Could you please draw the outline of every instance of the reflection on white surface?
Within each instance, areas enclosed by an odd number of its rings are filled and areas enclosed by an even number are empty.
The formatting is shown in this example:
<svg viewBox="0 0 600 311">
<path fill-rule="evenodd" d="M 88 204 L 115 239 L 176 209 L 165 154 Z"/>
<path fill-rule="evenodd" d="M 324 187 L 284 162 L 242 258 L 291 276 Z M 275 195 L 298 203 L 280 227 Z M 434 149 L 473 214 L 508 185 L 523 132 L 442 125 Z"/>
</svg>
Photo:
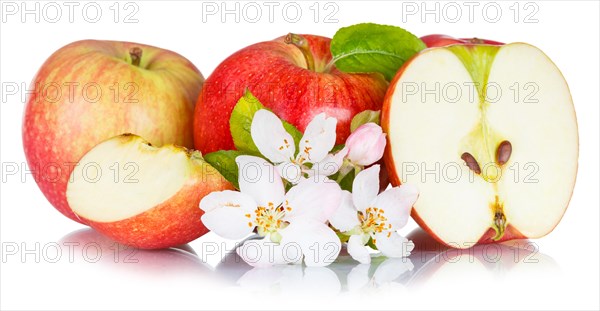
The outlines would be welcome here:
<svg viewBox="0 0 600 311">
<path fill-rule="evenodd" d="M 321 268 L 308 268 L 303 265 L 292 265 L 255 269 L 243 262 L 234 251 L 235 242 L 218 240 L 214 235 L 209 234 L 187 245 L 163 250 L 135 250 L 118 244 L 90 229 L 80 229 L 52 242 L 42 243 L 38 250 L 41 259 L 37 262 L 34 254 L 24 255 L 24 246 L 17 244 L 21 251 L 7 257 L 2 266 L 2 307 L 19 306 L 29 309 L 47 309 L 49 300 L 58 309 L 191 309 L 228 307 L 270 309 L 260 302 L 267 301 L 272 308 L 279 308 L 280 304 L 302 308 L 325 304 L 347 309 L 358 308 L 420 308 L 426 300 L 428 308 L 449 308 L 448 301 L 465 297 L 472 308 L 490 307 L 488 298 L 477 303 L 469 298 L 475 295 L 488 297 L 493 290 L 502 289 L 506 298 L 495 301 L 495 307 L 502 308 L 514 305 L 515 298 L 523 299 L 529 307 L 552 306 L 558 301 L 571 301 L 570 296 L 565 296 L 559 284 L 576 284 L 584 274 L 561 273 L 558 264 L 549 256 L 524 248 L 532 242 L 518 241 L 520 248 L 510 245 L 479 246 L 465 251 L 448 249 L 438 244 L 418 228 L 408 235 L 415 243 L 416 247 L 409 259 L 391 259 L 374 256 L 370 265 L 361 265 L 343 253 L 334 264 Z M 44 252 L 44 245 L 59 245 L 63 247 L 59 262 L 52 263 L 53 251 Z M 532 292 L 544 293 L 549 300 L 527 300 Z M 582 287 L 572 294 L 591 292 L 592 288 Z M 563 269 L 575 268 L 573 261 Z M 28 293 L 36 293 L 36 299 L 30 299 Z M 30 242 L 26 248 L 34 249 Z"/>
<path fill-rule="evenodd" d="M 346 255 L 339 257 L 337 262 L 327 267 L 305 267 L 301 265 L 284 265 L 265 268 L 254 268 L 246 272 L 242 277 L 237 280 L 237 284 L 243 288 L 255 291 L 271 292 L 288 294 L 301 293 L 324 296 L 336 294 L 345 291 L 351 292 L 379 287 L 398 280 L 403 274 L 411 270 L 413 266 L 409 258 L 401 259 L 376 258 L 369 264 L 360 264 Z"/>
<path fill-rule="evenodd" d="M 335 263 L 327 267 L 306 267 L 302 265 L 286 265 L 267 268 L 253 268 L 245 263 L 234 251 L 228 252 L 215 267 L 201 260 L 201 256 L 189 245 L 161 250 L 137 250 L 116 243 L 91 229 L 81 229 L 67 235 L 59 241 L 59 245 L 74 245 L 75 252 L 85 251 L 92 254 L 86 262 L 98 263 L 122 276 L 127 275 L 162 278 L 180 276 L 195 278 L 199 282 L 212 282 L 221 286 L 234 286 L 246 291 L 278 294 L 297 293 L 325 296 L 346 292 L 369 291 L 392 285 L 404 287 L 443 286 L 471 279 L 481 282 L 493 282 L 515 273 L 534 277 L 538 275 L 546 277 L 560 271 L 559 267 L 552 258 L 539 252 L 531 241 L 518 241 L 510 243 L 489 245 L 479 245 L 467 250 L 450 249 L 436 242 L 420 229 L 413 230 L 408 237 L 415 242 L 416 247 L 409 258 L 389 258 L 374 256 L 371 264 L 366 265 L 356 262 L 343 252 Z M 102 255 L 96 262 L 95 256 L 99 249 Z"/>
<path fill-rule="evenodd" d="M 211 269 L 202 262 L 193 248 L 188 245 L 184 245 L 167 249 L 155 250 L 141 250 L 119 244 L 104 236 L 92 229 L 80 229 L 66 235 L 57 243 L 64 248 L 72 248 L 71 250 L 64 249 L 62 253 L 72 252 L 76 254 L 87 254 L 83 256 L 74 256 L 74 263 L 100 265 L 115 272 L 148 277 L 158 277 L 167 276 L 172 277 L 184 275 L 204 278 L 213 274 Z"/>
<path fill-rule="evenodd" d="M 544 278 L 557 274 L 560 270 L 558 265 L 553 258 L 540 252 L 534 242 L 527 240 L 520 240 L 510 241 L 498 244 L 491 244 L 477 245 L 469 249 L 462 250 L 449 248 L 437 242 L 421 229 L 417 227 L 407 237 L 415 242 L 416 247 L 410 257 L 416 267 L 407 283 L 416 286 L 439 286 L 463 283 L 471 280 L 480 283 L 493 282 L 513 274 L 520 274 L 530 277 L 540 276 Z"/>
</svg>

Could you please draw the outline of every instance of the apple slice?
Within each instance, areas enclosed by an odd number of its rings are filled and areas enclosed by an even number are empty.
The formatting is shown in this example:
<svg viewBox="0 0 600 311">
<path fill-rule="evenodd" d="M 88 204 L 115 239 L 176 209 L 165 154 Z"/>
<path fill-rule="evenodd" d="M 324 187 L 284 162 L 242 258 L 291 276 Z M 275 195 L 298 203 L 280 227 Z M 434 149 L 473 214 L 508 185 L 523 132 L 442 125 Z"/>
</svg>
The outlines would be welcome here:
<svg viewBox="0 0 600 311">
<path fill-rule="evenodd" d="M 523 43 L 514 43 L 501 46 L 469 44 L 426 49 L 402 67 L 391 84 L 385 99 L 381 123 L 389 138 L 385 159 L 392 184 L 413 183 L 420 189 L 420 196 L 413 210 L 413 218 L 427 231 L 441 242 L 453 247 L 466 248 L 478 243 L 488 243 L 520 238 L 538 238 L 551 232 L 561 219 L 568 205 L 575 182 L 578 162 L 578 131 L 574 108 L 567 83 L 554 63 L 539 48 Z"/>
<path fill-rule="evenodd" d="M 200 221 L 202 213 L 199 207 L 200 200 L 208 193 L 232 188 L 231 184 L 224 179 L 214 168 L 205 162 L 199 152 L 172 145 L 157 148 L 138 136 L 130 134 L 123 134 L 102 142 L 85 154 L 73 171 L 67 189 L 67 199 L 75 214 L 82 218 L 93 228 L 120 243 L 147 249 L 164 248 L 187 243 L 199 237 L 208 231 Z"/>
</svg>

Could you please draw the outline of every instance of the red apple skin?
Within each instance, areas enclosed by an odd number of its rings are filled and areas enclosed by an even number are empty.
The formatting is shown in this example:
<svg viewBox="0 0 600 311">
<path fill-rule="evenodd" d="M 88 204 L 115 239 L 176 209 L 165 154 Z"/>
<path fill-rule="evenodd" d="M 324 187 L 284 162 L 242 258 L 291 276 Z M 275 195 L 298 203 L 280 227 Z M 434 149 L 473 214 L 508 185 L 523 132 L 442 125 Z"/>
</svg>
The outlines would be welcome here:
<svg viewBox="0 0 600 311">
<path fill-rule="evenodd" d="M 420 38 L 426 45 L 428 48 L 435 47 L 442 47 L 457 44 L 467 45 L 472 44 L 478 44 L 501 45 L 505 44 L 497 41 L 485 39 L 473 38 L 455 38 L 450 36 L 439 34 L 432 34 Z"/>
<path fill-rule="evenodd" d="M 85 40 L 75 42 L 61 48 L 48 58 L 38 72 L 32 83 L 35 89 L 29 98 L 25 108 L 22 131 L 24 151 L 30 169 L 36 170 L 34 177 L 39 187 L 51 204 L 64 215 L 80 223 L 86 223 L 74 214 L 68 205 L 65 194 L 68 180 L 74 165 L 87 151 L 100 142 L 110 137 L 127 132 L 135 133 L 144 137 L 157 146 L 170 143 L 193 148 L 192 118 L 194 106 L 204 80 L 201 74 L 193 64 L 179 54 L 152 46 L 127 42 Z M 130 63 L 129 50 L 134 47 L 142 48 L 141 66 L 152 64 L 148 69 L 137 68 Z M 102 93 L 95 103 L 95 87 L 90 87 L 84 92 L 85 85 L 98 86 Z M 80 83 L 73 90 L 68 83 Z M 50 85 L 61 86 L 60 91 Z"/>
<path fill-rule="evenodd" d="M 205 153 L 221 150 L 235 149 L 229 127 L 229 119 L 231 112 L 247 87 L 262 103 L 280 117 L 303 131 L 315 115 L 324 112 L 329 116 L 337 118 L 337 144 L 343 143 L 350 134 L 350 123 L 353 116 L 364 110 L 379 110 L 388 84 L 380 74 L 350 74 L 339 71 L 334 66 L 327 73 L 321 72 L 331 58 L 329 38 L 311 35 L 302 35 L 308 42 L 315 61 L 315 71 L 306 69 L 306 61 L 300 49 L 291 44 L 285 44 L 283 36 L 272 41 L 262 42 L 246 47 L 225 59 L 207 79 L 196 105 L 194 120 L 194 136 L 195 148 Z"/>
<path fill-rule="evenodd" d="M 164 202 L 138 215 L 115 222 L 99 222 L 81 218 L 90 226 L 99 232 L 119 243 L 143 249 L 159 249 L 177 246 L 191 242 L 209 231 L 200 220 L 204 212 L 198 206 L 203 197 L 214 191 L 234 190 L 232 184 L 227 181 L 211 166 L 202 160 L 201 164 L 192 165 L 192 176 L 180 191 Z"/>
<path fill-rule="evenodd" d="M 418 54 L 407 60 L 391 82 L 385 97 L 381 114 L 381 125 L 383 130 L 386 135 L 387 142 L 383 158 L 390 182 L 394 187 L 402 185 L 391 152 L 391 144 L 389 132 L 391 99 L 398 81 L 410 64 Z M 527 237 L 522 234 L 516 229 L 509 224 L 506 228 L 503 236 L 498 240 L 492 240 L 495 235 L 495 231 L 491 228 L 477 241 L 472 241 L 476 244 L 501 243 L 500 242 L 516 239 L 526 239 Z M 419 215 L 414 207 L 411 212 L 411 217 L 416 221 L 419 226 L 438 242 L 449 247 L 457 248 L 457 245 L 448 244 L 436 235 L 433 231 Z"/>
</svg>

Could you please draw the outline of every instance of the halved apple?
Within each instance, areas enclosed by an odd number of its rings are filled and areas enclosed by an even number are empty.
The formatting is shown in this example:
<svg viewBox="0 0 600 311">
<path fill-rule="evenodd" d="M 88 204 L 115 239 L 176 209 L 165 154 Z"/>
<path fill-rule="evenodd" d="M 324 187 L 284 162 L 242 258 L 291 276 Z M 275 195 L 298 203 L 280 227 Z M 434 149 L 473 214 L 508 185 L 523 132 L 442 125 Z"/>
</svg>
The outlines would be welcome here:
<svg viewBox="0 0 600 311">
<path fill-rule="evenodd" d="M 202 212 L 199 208 L 199 201 L 210 192 L 234 188 L 214 168 L 205 162 L 199 152 L 172 145 L 167 145 L 160 148 L 155 147 L 140 137 L 132 134 L 123 134 L 102 142 L 85 154 L 71 174 L 67 190 L 67 199 L 75 214 L 82 218 L 93 228 L 120 243 L 147 249 L 164 248 L 187 243 L 199 237 L 208 231 L 201 221 Z"/>
<path fill-rule="evenodd" d="M 389 138 L 385 158 L 392 184 L 411 183 L 419 188 L 420 196 L 413 210 L 413 218 L 427 231 L 441 242 L 453 247 L 466 248 L 478 243 L 498 242 L 518 238 L 536 238 L 548 234 L 558 224 L 568 205 L 575 182 L 578 162 L 578 131 L 574 108 L 567 83 L 554 63 L 539 48 L 523 43 L 514 43 L 501 46 L 469 44 L 427 49 L 416 56 L 402 67 L 391 84 L 385 99 L 382 116 L 382 125 Z"/>
</svg>

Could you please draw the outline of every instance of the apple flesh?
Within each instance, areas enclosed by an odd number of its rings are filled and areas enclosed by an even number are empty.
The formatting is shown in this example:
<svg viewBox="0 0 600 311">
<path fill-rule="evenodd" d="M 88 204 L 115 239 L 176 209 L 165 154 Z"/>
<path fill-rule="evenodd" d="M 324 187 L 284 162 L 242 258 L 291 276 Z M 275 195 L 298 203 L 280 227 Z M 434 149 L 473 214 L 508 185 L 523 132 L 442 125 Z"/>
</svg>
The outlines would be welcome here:
<svg viewBox="0 0 600 311">
<path fill-rule="evenodd" d="M 475 38 L 455 38 L 450 36 L 439 34 L 432 34 L 420 38 L 425 44 L 428 48 L 435 47 L 441 47 L 458 44 L 463 45 L 485 44 L 492 45 L 503 45 L 503 43 L 496 41 L 485 39 Z"/>
<path fill-rule="evenodd" d="M 157 146 L 170 143 L 193 148 L 192 118 L 194 106 L 204 79 L 193 64 L 177 53 L 151 46 L 127 42 L 85 40 L 72 43 L 58 50 L 43 64 L 32 83 L 34 88 L 25 108 L 22 132 L 24 149 L 28 164 L 40 189 L 53 206 L 64 215 L 76 221 L 83 222 L 71 210 L 65 196 L 68 180 L 74 165 L 92 147 L 104 140 L 123 133 L 130 132 L 141 135 Z"/>
<path fill-rule="evenodd" d="M 350 134 L 350 122 L 354 115 L 365 110 L 380 110 L 388 84 L 381 74 L 350 74 L 341 72 L 333 66 L 327 66 L 331 60 L 330 45 L 331 39 L 319 36 L 291 34 L 271 41 L 263 42 L 246 47 L 230 56 L 221 63 L 207 79 L 196 105 L 194 120 L 194 134 L 195 148 L 204 153 L 235 149 L 230 132 L 229 118 L 234 107 L 246 89 L 250 90 L 262 103 L 280 117 L 303 131 L 315 115 L 324 112 L 329 116 L 337 118 L 337 143 L 343 143 Z"/>
<path fill-rule="evenodd" d="M 158 149 L 137 135 L 125 134 L 107 140 L 97 145 L 84 155 L 72 172 L 66 193 L 69 204 L 74 212 L 93 228 L 120 243 L 146 249 L 164 248 L 188 243 L 204 234 L 208 231 L 200 219 L 203 213 L 199 207 L 200 200 L 209 193 L 234 188 L 214 168 L 205 162 L 199 152 L 168 144 Z"/>
<path fill-rule="evenodd" d="M 402 67 L 391 84 L 387 94 L 382 113 L 382 124 L 388 138 L 385 160 L 392 184 L 411 183 L 419 188 L 420 196 L 413 209 L 413 217 L 424 229 L 441 242 L 452 247 L 465 248 L 477 243 L 496 242 L 519 238 L 538 238 L 550 233 L 559 222 L 567 208 L 575 184 L 578 162 L 578 133 L 576 117 L 568 85 L 556 65 L 539 48 L 523 43 L 514 43 L 500 46 L 488 45 L 455 45 L 424 50 Z"/>
</svg>

